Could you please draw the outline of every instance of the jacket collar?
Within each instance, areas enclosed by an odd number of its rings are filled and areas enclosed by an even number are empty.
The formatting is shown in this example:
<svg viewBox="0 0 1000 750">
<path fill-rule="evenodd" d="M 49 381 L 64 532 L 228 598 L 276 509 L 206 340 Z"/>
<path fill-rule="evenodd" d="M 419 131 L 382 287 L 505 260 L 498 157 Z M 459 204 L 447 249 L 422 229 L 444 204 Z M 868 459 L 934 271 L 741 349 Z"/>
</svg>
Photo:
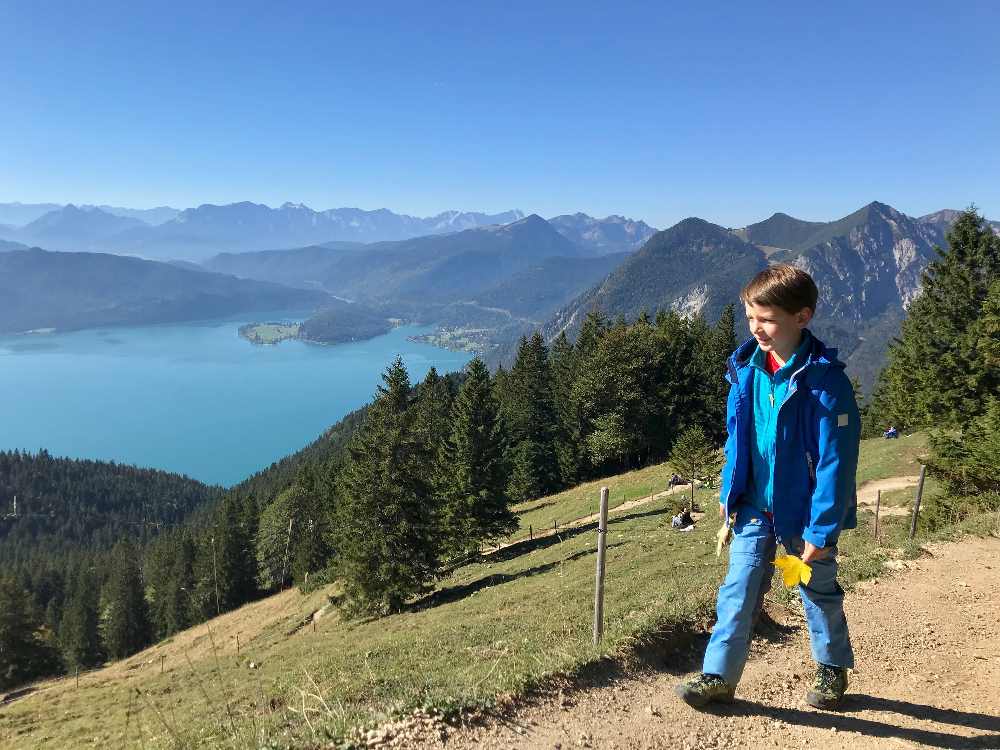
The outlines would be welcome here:
<svg viewBox="0 0 1000 750">
<path fill-rule="evenodd" d="M 831 367 L 842 367 L 846 366 L 837 359 L 838 350 L 834 348 L 829 348 L 806 328 L 811 343 L 804 363 L 800 365 L 792 375 L 791 380 L 797 380 L 801 377 L 807 379 L 807 382 L 814 382 Z M 752 337 L 742 343 L 731 356 L 727 363 L 727 380 L 731 383 L 738 383 L 741 370 L 748 367 L 752 356 L 757 348 L 757 341 Z"/>
</svg>

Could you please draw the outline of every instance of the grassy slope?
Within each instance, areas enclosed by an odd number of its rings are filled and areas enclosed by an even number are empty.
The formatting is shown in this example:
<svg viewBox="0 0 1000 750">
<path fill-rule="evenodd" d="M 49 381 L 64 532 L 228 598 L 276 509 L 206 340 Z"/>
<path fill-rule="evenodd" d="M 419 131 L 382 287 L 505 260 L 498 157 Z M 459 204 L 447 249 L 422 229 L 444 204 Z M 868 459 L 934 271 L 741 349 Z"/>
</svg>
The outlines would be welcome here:
<svg viewBox="0 0 1000 750">
<path fill-rule="evenodd" d="M 499 695 L 519 692 L 554 674 L 572 672 L 605 655 L 626 653 L 632 644 L 670 625 L 695 621 L 709 612 L 726 564 L 714 556 L 715 518 L 707 517 L 692 534 L 669 530 L 670 496 L 612 517 L 609 525 L 605 640 L 598 649 L 590 645 L 596 536 L 593 524 L 521 545 L 462 568 L 441 582 L 434 594 L 404 613 L 369 622 L 342 622 L 334 611 L 288 635 L 336 591 L 330 587 L 304 596 L 292 590 L 211 621 L 174 638 L 82 679 L 77 690 L 70 679 L 47 683 L 48 690 L 0 710 L 0 742 L 5 748 L 64 747 L 129 742 L 153 747 L 171 744 L 238 747 L 250 744 L 253 732 L 296 744 L 419 706 L 447 707 L 489 704 Z M 579 517 L 594 511 L 598 486 L 606 484 L 617 502 L 662 489 L 670 472 L 665 465 L 613 477 L 524 506 L 523 520 Z M 920 436 L 895 441 L 865 441 L 859 480 L 913 473 L 912 460 L 924 445 Z M 845 584 L 876 573 L 887 554 L 870 543 L 870 514 L 864 513 L 858 531 L 846 533 L 841 540 Z M 907 518 L 884 518 L 884 544 L 901 546 Z M 319 711 L 310 715 L 315 737 L 299 712 L 303 703 Z M 697 501 L 712 510 L 716 493 L 704 490 Z M 236 656 L 235 635 L 240 632 L 242 651 Z M 159 674 L 161 653 L 166 673 Z"/>
</svg>

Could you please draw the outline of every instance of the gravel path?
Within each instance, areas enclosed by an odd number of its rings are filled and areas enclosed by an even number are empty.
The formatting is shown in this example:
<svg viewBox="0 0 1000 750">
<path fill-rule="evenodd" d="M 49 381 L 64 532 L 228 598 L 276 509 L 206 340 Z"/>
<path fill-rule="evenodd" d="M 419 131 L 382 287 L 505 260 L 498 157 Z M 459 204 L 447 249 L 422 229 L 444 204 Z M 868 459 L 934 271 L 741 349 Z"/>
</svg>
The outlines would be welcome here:
<svg viewBox="0 0 1000 750">
<path fill-rule="evenodd" d="M 878 491 L 880 490 L 884 493 L 895 490 L 916 487 L 919 481 L 919 476 L 902 476 L 866 482 L 857 489 L 857 500 L 859 509 L 864 508 L 874 512 Z M 912 511 L 908 506 L 880 506 L 880 515 L 886 516 L 897 515 L 909 515 Z"/>
<path fill-rule="evenodd" d="M 802 615 L 789 609 L 768 610 L 776 622 L 756 642 L 734 705 L 709 713 L 696 712 L 673 695 L 674 684 L 685 674 L 668 666 L 648 667 L 626 673 L 612 667 L 560 691 L 513 705 L 505 715 L 457 730 L 438 725 L 421 740 L 396 736 L 399 746 L 469 750 L 492 750 L 496 748 L 851 748 L 1000 748 L 1000 538 L 973 538 L 931 547 L 929 556 L 896 565 L 897 570 L 855 588 L 847 596 L 846 607 L 857 658 L 844 711 L 833 713 L 810 709 L 801 699 L 813 672 Z M 694 654 L 680 658 L 685 669 L 695 669 L 706 639 L 703 635 L 694 646 Z"/>
</svg>

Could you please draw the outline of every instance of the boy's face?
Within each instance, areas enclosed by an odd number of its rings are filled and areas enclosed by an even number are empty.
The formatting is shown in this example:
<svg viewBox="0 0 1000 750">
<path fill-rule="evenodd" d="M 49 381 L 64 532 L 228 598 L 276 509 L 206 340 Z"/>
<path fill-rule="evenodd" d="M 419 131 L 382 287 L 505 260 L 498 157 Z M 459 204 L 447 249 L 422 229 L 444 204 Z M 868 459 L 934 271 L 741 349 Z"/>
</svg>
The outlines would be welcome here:
<svg viewBox="0 0 1000 750">
<path fill-rule="evenodd" d="M 790 313 L 779 307 L 745 303 L 745 311 L 750 331 L 764 352 L 773 352 L 785 362 L 791 356 L 801 341 L 802 329 L 806 327 L 812 318 L 812 310 L 806 307 L 795 313 Z"/>
</svg>

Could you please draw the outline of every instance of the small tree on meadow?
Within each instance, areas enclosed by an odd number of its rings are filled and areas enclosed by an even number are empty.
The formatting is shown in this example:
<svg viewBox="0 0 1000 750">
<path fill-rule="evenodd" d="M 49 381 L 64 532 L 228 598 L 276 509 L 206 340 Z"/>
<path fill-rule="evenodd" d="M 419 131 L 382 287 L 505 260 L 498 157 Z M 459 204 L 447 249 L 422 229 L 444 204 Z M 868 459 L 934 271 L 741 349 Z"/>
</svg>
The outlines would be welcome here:
<svg viewBox="0 0 1000 750">
<path fill-rule="evenodd" d="M 690 511 L 694 508 L 695 481 L 710 481 L 718 475 L 723 465 L 723 459 L 719 450 L 714 446 L 700 427 L 690 427 L 683 431 L 674 444 L 670 459 L 672 466 L 691 482 Z"/>
</svg>

